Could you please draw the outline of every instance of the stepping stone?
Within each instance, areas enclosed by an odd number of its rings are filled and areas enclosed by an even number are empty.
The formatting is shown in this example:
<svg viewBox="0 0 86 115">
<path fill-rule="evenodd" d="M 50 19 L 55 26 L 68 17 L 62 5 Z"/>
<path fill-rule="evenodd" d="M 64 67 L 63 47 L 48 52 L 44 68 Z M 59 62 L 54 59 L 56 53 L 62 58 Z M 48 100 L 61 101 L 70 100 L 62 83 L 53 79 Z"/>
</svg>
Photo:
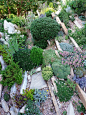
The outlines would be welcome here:
<svg viewBox="0 0 86 115">
<path fill-rule="evenodd" d="M 32 79 L 30 89 L 41 89 L 47 87 L 47 85 L 43 79 L 42 74 L 40 71 L 39 73 L 35 74 L 32 75 Z"/>
</svg>

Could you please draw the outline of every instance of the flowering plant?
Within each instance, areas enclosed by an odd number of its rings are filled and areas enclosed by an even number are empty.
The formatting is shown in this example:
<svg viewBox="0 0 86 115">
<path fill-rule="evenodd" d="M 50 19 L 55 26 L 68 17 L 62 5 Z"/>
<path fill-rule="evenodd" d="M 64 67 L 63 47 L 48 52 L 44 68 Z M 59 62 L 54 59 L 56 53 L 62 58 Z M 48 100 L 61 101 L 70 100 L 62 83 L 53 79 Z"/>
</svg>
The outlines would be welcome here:
<svg viewBox="0 0 86 115">
<path fill-rule="evenodd" d="M 78 49 L 74 48 L 74 52 L 69 52 L 71 53 L 64 51 L 65 52 L 60 52 L 60 54 L 63 58 L 62 59 L 62 64 L 66 65 L 67 64 L 73 67 L 74 68 L 80 67 L 84 67 L 84 60 L 86 60 L 86 56 L 84 52 L 80 52 L 76 50 Z"/>
</svg>

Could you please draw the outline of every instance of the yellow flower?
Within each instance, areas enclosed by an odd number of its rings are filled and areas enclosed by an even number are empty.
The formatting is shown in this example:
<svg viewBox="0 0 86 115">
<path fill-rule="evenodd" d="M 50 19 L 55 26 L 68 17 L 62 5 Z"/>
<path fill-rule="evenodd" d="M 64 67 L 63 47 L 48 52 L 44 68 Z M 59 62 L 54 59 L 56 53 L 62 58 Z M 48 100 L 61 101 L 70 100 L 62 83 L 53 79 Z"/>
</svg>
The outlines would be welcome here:
<svg viewBox="0 0 86 115">
<path fill-rule="evenodd" d="M 40 92 L 40 94 L 41 94 L 41 93 Z"/>
<path fill-rule="evenodd" d="M 47 91 L 48 91 L 48 90 L 47 89 Z"/>
<path fill-rule="evenodd" d="M 46 97 L 46 96 L 45 95 L 45 97 Z"/>
</svg>

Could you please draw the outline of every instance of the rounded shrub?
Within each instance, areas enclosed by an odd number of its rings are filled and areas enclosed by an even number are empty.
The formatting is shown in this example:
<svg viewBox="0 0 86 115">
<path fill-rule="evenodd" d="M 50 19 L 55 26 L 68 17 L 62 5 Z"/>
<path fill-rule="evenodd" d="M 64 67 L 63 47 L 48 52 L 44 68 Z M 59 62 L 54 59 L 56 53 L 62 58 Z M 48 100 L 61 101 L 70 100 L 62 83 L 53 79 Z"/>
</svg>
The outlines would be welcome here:
<svg viewBox="0 0 86 115">
<path fill-rule="evenodd" d="M 22 49 L 18 51 L 17 51 L 13 56 L 15 62 L 20 62 L 18 63 L 22 69 L 28 71 L 26 70 L 31 70 L 34 66 L 33 62 L 31 60 L 30 56 L 31 50 L 29 49 Z"/>
<path fill-rule="evenodd" d="M 54 71 L 55 76 L 59 77 L 57 78 L 67 79 L 67 77 L 70 73 L 70 67 L 66 64 L 67 65 L 62 65 L 60 61 L 56 62 L 53 62 L 52 67 L 53 73 Z"/>
<path fill-rule="evenodd" d="M 33 62 L 35 66 L 38 66 L 42 64 L 43 62 L 43 57 L 42 52 L 43 54 L 43 49 L 39 48 L 35 46 L 36 47 L 32 47 L 30 57 L 31 61 Z"/>
<path fill-rule="evenodd" d="M 59 29 L 60 31 L 60 27 L 57 22 L 49 17 L 45 17 L 37 19 L 32 22 L 30 30 L 31 30 L 31 33 L 34 39 L 40 41 L 38 40 L 44 39 L 42 40 L 47 40 L 54 39 L 55 36 L 56 38 L 56 34 L 57 36 Z"/>
<path fill-rule="evenodd" d="M 47 81 L 53 76 L 53 72 L 51 67 L 45 66 L 47 67 L 44 67 L 42 71 L 42 75 L 43 79 Z"/>
</svg>

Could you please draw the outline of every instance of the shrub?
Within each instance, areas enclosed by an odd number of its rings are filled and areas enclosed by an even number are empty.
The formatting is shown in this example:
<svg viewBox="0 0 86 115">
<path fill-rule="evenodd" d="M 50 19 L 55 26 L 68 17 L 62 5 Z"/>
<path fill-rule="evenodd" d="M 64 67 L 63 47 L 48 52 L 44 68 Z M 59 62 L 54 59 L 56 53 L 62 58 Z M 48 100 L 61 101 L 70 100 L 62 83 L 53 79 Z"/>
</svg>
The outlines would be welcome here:
<svg viewBox="0 0 86 115">
<path fill-rule="evenodd" d="M 46 8 L 45 13 L 47 17 L 51 17 L 52 15 L 50 14 L 56 11 L 52 8 Z"/>
<path fill-rule="evenodd" d="M 38 41 L 36 40 L 34 40 L 34 45 L 35 45 L 43 49 L 45 49 L 47 46 L 47 41 L 42 39 Z"/>
<path fill-rule="evenodd" d="M 59 18 L 60 18 L 63 23 L 64 21 L 64 23 L 67 27 L 69 22 L 69 18 L 68 14 L 65 10 L 61 10 L 61 12 L 59 14 Z"/>
<path fill-rule="evenodd" d="M 84 0 L 75 0 L 71 1 L 69 5 L 70 5 L 70 6 L 75 12 L 76 13 L 79 15 L 80 15 L 80 13 L 84 12 L 86 8 L 86 1 Z"/>
<path fill-rule="evenodd" d="M 5 70 L 1 71 L 2 77 L 1 85 L 2 84 L 4 86 L 8 86 L 8 88 L 11 88 L 14 83 L 21 84 L 23 79 L 22 74 L 22 69 L 20 69 L 18 64 L 17 63 L 11 62 L 11 64 L 7 66 L 7 68 Z"/>
<path fill-rule="evenodd" d="M 43 54 L 43 49 L 36 47 L 32 47 L 30 56 L 31 60 L 34 64 L 36 66 L 38 66 L 42 64 L 43 62 L 43 57 L 42 52 Z"/>
<path fill-rule="evenodd" d="M 5 91 L 4 98 L 4 99 L 6 102 L 9 101 L 10 97 L 10 95 L 6 92 Z"/>
<path fill-rule="evenodd" d="M 18 48 L 19 46 L 16 38 L 14 37 L 11 38 L 13 39 L 9 39 L 8 42 L 9 46 L 5 45 L 4 46 L 4 47 L 7 52 L 9 56 L 13 56 L 14 53 L 20 49 Z"/>
<path fill-rule="evenodd" d="M 25 48 L 26 39 L 27 41 L 27 36 L 26 35 L 22 35 L 18 34 L 14 33 L 16 34 L 10 34 L 10 38 L 12 38 L 16 40 L 17 40 L 17 41 L 19 48 L 23 47 L 24 46 Z"/>
<path fill-rule="evenodd" d="M 54 61 L 58 60 L 58 58 L 56 54 L 55 55 L 55 50 L 51 49 L 47 50 L 46 49 L 43 53 L 43 63 L 44 67 L 46 65 L 52 64 Z"/>
<path fill-rule="evenodd" d="M 5 46 L 0 45 L 0 55 L 4 56 L 3 57 L 3 59 L 8 66 L 10 63 L 10 58 L 11 58 L 8 54 L 4 47 Z"/>
<path fill-rule="evenodd" d="M 39 41 L 39 40 L 43 39 L 44 40 L 49 40 L 47 39 L 51 40 L 49 39 L 54 39 L 54 37 L 59 33 L 57 32 L 61 29 L 60 28 L 57 22 L 54 20 L 48 17 L 45 17 L 37 19 L 32 22 L 30 30 L 31 30 L 31 33 L 34 39 Z"/>
<path fill-rule="evenodd" d="M 67 65 L 62 65 L 60 61 L 56 62 L 55 61 L 52 65 L 53 73 L 54 71 L 55 76 L 59 77 L 57 78 L 67 79 L 67 77 L 70 73 L 70 67 L 66 64 Z"/>
<path fill-rule="evenodd" d="M 79 29 L 77 27 L 74 33 L 70 33 L 70 35 L 69 36 L 73 37 L 75 41 L 76 41 L 78 45 L 84 45 L 84 44 L 86 41 L 86 25 L 83 27 L 85 28 Z"/>
<path fill-rule="evenodd" d="M 52 68 L 47 66 L 48 67 L 44 67 L 42 71 L 42 76 L 44 80 L 48 81 L 53 75 L 53 73 Z"/>
<path fill-rule="evenodd" d="M 56 83 L 57 89 L 58 91 L 56 95 L 59 97 L 60 102 L 66 102 L 70 100 L 74 93 L 73 89 L 71 88 L 67 85 L 66 85 L 64 81 L 58 80 L 58 83 Z"/>
<path fill-rule="evenodd" d="M 30 56 L 31 50 L 29 49 L 22 49 L 18 51 L 13 55 L 13 57 L 15 62 L 20 62 L 18 64 L 22 69 L 28 71 L 26 70 L 31 70 L 34 66 L 33 62 L 31 60 Z"/>
<path fill-rule="evenodd" d="M 73 46 L 67 43 L 62 42 L 59 44 L 62 50 L 65 51 L 73 52 Z"/>
<path fill-rule="evenodd" d="M 21 27 L 24 26 L 25 26 L 25 20 L 22 16 L 18 17 L 16 16 L 12 19 L 12 23 L 13 23 Z"/>
</svg>

